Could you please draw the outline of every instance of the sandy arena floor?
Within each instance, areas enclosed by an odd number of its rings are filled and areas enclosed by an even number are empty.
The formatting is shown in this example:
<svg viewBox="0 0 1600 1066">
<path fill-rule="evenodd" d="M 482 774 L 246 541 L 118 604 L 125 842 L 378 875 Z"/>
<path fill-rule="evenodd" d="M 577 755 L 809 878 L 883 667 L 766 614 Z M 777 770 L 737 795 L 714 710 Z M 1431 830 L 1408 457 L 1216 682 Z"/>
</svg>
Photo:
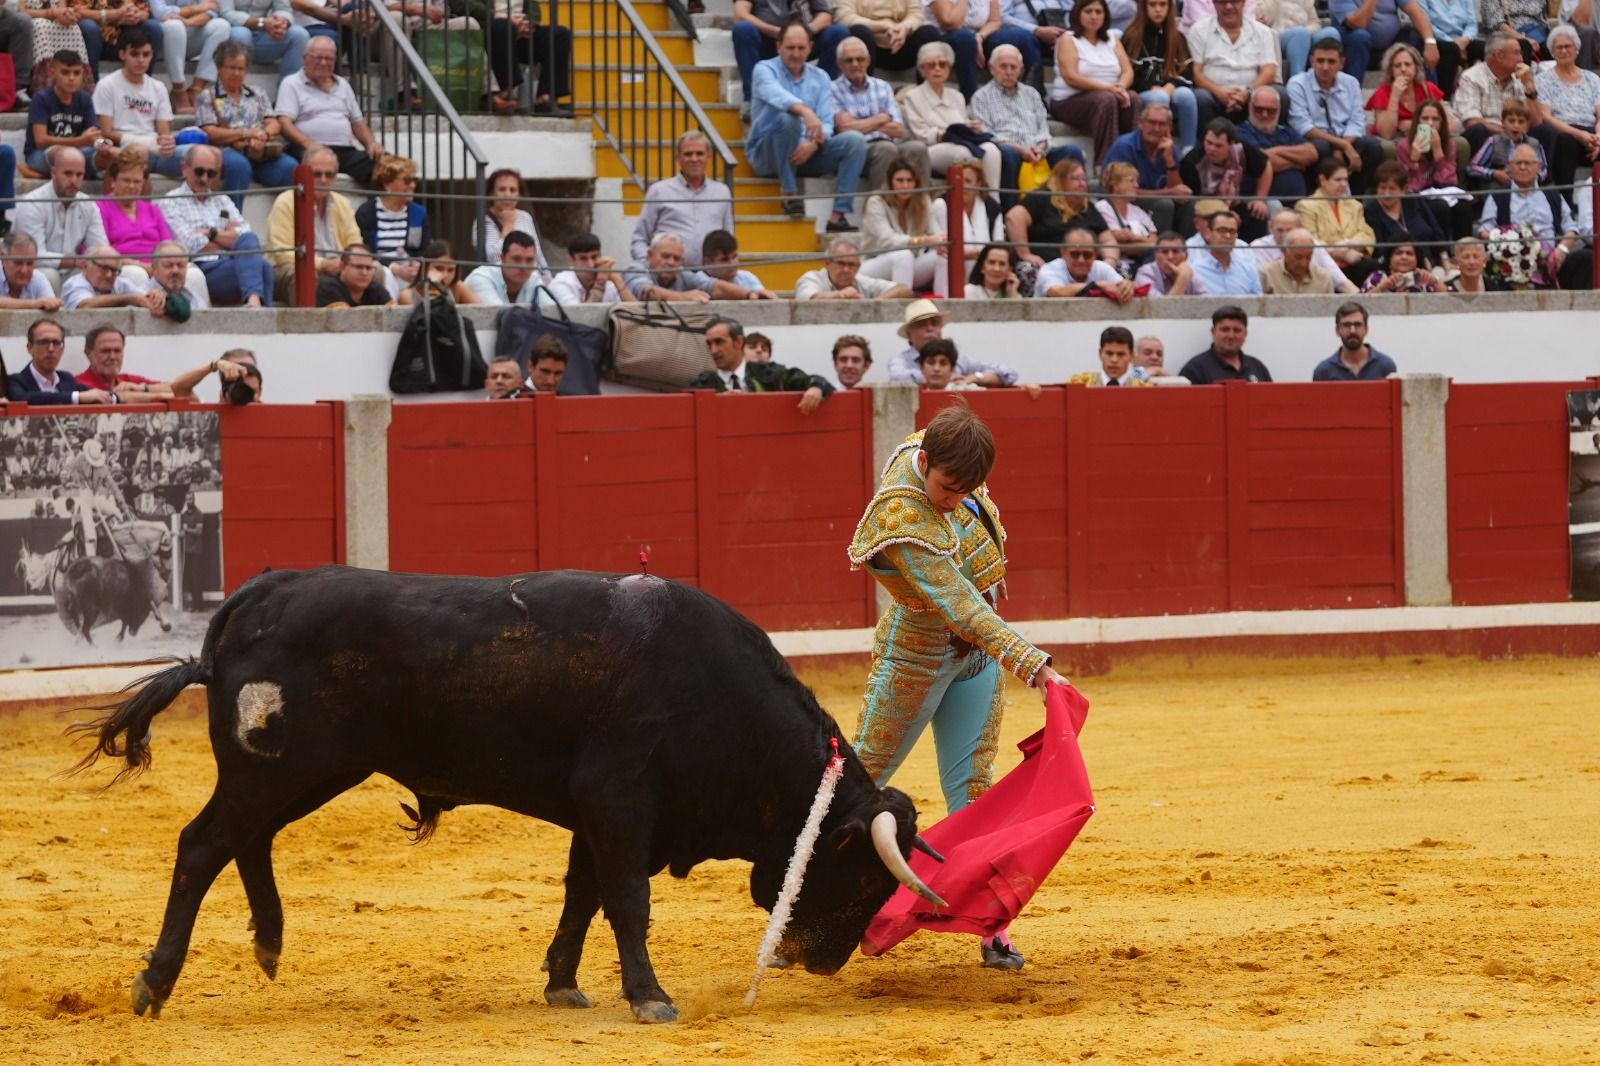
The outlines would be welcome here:
<svg viewBox="0 0 1600 1066">
<path fill-rule="evenodd" d="M 187 968 L 158 1023 L 128 1013 L 128 983 L 158 931 L 178 831 L 201 806 L 215 774 L 202 719 L 192 712 L 161 717 L 152 773 L 100 795 L 89 780 L 53 780 L 77 756 L 58 735 L 64 719 L 37 711 L 0 719 L 0 1063 L 377 1063 L 812 1062 L 1591 1063 L 1600 1061 L 1600 666 L 1592 661 L 1168 662 L 1137 663 L 1082 683 L 1094 705 L 1083 741 L 1100 811 L 1014 930 L 1029 965 L 1020 976 L 981 971 L 973 939 L 920 934 L 881 960 L 855 959 L 834 979 L 774 972 L 754 1012 L 740 1005 L 766 915 L 749 902 L 745 863 L 707 864 L 684 882 L 658 878 L 651 945 L 658 972 L 687 1019 L 676 1026 L 640 1027 L 620 1000 L 609 927 L 595 924 L 580 980 L 598 1007 L 583 1013 L 545 1007 L 539 965 L 557 916 L 567 837 L 557 829 L 484 808 L 447 814 L 434 841 L 413 849 L 395 827 L 404 791 L 377 778 L 281 834 L 275 853 L 288 924 L 280 979 L 270 984 L 251 960 L 245 900 L 233 870 L 225 871 L 200 915 Z M 832 713 L 854 722 L 860 675 L 837 671 L 811 677 Z M 900 779 L 931 820 L 937 792 L 930 749 L 919 750 Z M 1002 767 L 1041 714 L 1032 692 L 1013 694 Z"/>
</svg>

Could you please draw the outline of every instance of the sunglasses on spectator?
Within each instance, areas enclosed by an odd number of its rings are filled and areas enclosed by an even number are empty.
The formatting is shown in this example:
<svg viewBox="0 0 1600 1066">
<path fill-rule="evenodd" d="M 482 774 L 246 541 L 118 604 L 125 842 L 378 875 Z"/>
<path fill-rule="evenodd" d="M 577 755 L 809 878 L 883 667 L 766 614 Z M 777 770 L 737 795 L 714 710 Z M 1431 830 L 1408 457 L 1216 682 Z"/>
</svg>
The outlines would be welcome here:
<svg viewBox="0 0 1600 1066">
<path fill-rule="evenodd" d="M 940 59 L 942 60 L 930 60 L 923 64 L 924 67 L 941 68 L 946 68 L 950 66 L 950 62 Z"/>
<path fill-rule="evenodd" d="M 196 166 L 190 168 L 192 173 L 196 176 L 210 179 L 218 176 L 219 170 L 214 168 L 200 167 Z"/>
<path fill-rule="evenodd" d="M 336 179 L 338 175 L 337 170 L 314 170 L 313 173 L 314 178 L 332 179 Z"/>
<path fill-rule="evenodd" d="M 1068 258 L 1076 259 L 1085 258 L 1094 258 L 1097 254 L 1094 250 L 1086 249 L 1077 249 L 1073 250 L 1069 250 L 1065 253 Z"/>
</svg>

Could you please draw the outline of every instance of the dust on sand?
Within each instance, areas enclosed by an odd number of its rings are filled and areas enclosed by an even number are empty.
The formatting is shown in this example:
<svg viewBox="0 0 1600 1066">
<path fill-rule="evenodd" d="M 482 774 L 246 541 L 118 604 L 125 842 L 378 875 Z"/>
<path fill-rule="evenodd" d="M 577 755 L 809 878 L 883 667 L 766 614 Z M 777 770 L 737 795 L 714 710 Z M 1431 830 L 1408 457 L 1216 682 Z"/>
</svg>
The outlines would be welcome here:
<svg viewBox="0 0 1600 1066">
<path fill-rule="evenodd" d="M 128 983 L 157 935 L 178 831 L 202 806 L 215 776 L 203 719 L 191 709 L 158 718 L 153 771 L 101 795 L 90 780 L 51 778 L 78 756 L 58 735 L 65 718 L 35 711 L 0 718 L 0 1060 L 7 1063 L 364 1062 L 383 1063 L 813 1061 L 834 1063 L 971 1062 L 1593 1062 L 1600 1058 L 1600 883 L 1593 858 L 1600 815 L 1600 670 L 1593 661 L 1142 661 L 1082 684 L 1094 705 L 1083 740 L 1100 811 L 1014 929 L 1029 966 L 1019 976 L 980 970 L 974 939 L 922 933 L 880 960 L 854 959 L 836 978 L 773 972 L 753 1012 L 740 1005 L 766 915 L 750 904 L 745 863 L 707 863 L 685 880 L 657 879 L 651 949 L 662 982 L 685 1010 L 677 1026 L 640 1027 L 622 1004 L 610 930 L 596 922 L 579 979 L 597 1005 L 590 1012 L 546 1008 L 540 964 L 559 911 L 567 834 L 493 809 L 451 812 L 429 845 L 410 847 L 398 830 L 400 787 L 376 778 L 279 835 L 275 855 L 288 923 L 279 981 L 270 983 L 251 960 L 245 901 L 234 873 L 226 870 L 201 911 L 186 969 L 158 1023 L 128 1013 Z M 827 708 L 848 725 L 857 717 L 860 671 L 812 675 Z M 931 822 L 939 813 L 931 747 L 920 748 L 899 777 Z M 1013 690 L 1001 766 L 1041 717 L 1036 695 Z"/>
</svg>

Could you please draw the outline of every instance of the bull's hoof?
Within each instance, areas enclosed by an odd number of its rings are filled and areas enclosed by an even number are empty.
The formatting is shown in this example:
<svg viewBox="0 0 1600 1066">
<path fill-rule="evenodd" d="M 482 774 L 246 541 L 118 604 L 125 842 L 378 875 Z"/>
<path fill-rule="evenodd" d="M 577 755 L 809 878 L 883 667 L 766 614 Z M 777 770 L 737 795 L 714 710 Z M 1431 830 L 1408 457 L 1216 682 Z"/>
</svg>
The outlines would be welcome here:
<svg viewBox="0 0 1600 1066">
<path fill-rule="evenodd" d="M 639 1003 L 631 1004 L 634 1016 L 639 1022 L 652 1024 L 677 1021 L 679 1014 L 678 1008 L 670 1003 L 658 1001 L 646 1001 Z"/>
<path fill-rule="evenodd" d="M 280 956 L 280 951 L 256 941 L 253 945 L 254 956 L 258 964 L 269 979 L 275 980 L 277 975 Z"/>
<path fill-rule="evenodd" d="M 172 627 L 171 623 L 163 621 L 160 624 L 161 631 L 165 633 L 171 631 Z"/>
<path fill-rule="evenodd" d="M 132 983 L 132 1008 L 136 1015 L 143 1016 L 148 1009 L 152 1020 L 158 1019 L 166 998 L 158 994 L 149 984 L 146 971 L 137 974 Z"/>
<path fill-rule="evenodd" d="M 578 988 L 547 988 L 544 993 L 545 999 L 548 1005 L 557 1007 L 576 1008 L 590 1008 L 593 1004 Z"/>
</svg>

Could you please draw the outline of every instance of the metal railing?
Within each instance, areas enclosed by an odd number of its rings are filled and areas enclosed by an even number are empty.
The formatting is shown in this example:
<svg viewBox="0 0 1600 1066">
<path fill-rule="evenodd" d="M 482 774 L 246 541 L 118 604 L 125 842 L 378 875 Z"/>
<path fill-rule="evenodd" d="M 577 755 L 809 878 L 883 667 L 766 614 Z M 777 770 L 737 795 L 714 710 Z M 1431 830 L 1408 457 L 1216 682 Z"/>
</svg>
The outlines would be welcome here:
<svg viewBox="0 0 1600 1066">
<path fill-rule="evenodd" d="M 640 189 L 678 172 L 670 145 L 683 133 L 697 128 L 710 140 L 713 157 L 709 175 L 727 183 L 737 162 L 732 150 L 707 115 L 630 0 L 572 0 L 564 6 L 570 11 L 585 8 L 592 45 L 589 100 L 580 103 L 580 111 L 588 114 L 598 134 L 617 155 L 629 177 Z"/>
<path fill-rule="evenodd" d="M 482 33 L 451 32 L 453 19 L 408 31 L 381 0 L 370 0 L 371 32 L 354 34 L 354 47 L 348 50 L 350 81 L 363 113 L 388 151 L 414 160 L 429 189 L 441 193 L 469 193 L 484 201 L 488 157 L 461 117 L 461 110 L 478 107 L 488 88 Z M 437 232 L 472 233 L 472 251 L 480 259 L 484 251 L 478 217 L 452 200 L 441 211 L 432 212 Z M 413 35 L 429 58 L 425 59 L 413 42 Z M 435 70 L 445 78 L 442 86 Z"/>
</svg>

